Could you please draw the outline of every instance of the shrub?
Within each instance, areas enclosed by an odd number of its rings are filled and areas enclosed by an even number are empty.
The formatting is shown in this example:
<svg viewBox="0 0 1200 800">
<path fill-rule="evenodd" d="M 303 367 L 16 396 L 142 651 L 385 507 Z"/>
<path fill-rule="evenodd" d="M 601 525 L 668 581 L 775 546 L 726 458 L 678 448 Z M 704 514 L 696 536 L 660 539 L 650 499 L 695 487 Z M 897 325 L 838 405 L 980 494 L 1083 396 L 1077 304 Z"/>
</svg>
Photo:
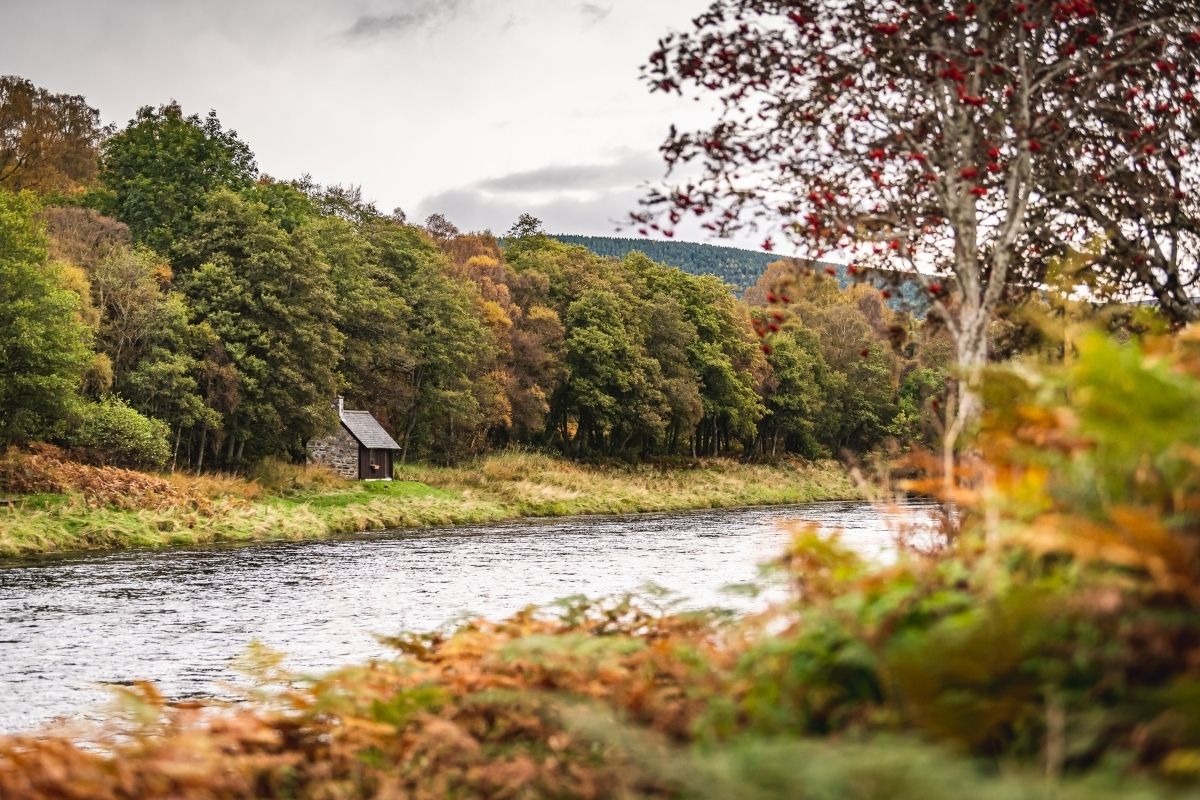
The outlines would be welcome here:
<svg viewBox="0 0 1200 800">
<path fill-rule="evenodd" d="M 68 438 L 70 446 L 84 460 L 103 465 L 130 467 L 159 468 L 166 464 L 171 455 L 169 440 L 170 432 L 165 423 L 142 415 L 119 398 L 109 397 L 98 403 L 90 403 L 82 407 L 77 423 Z"/>
<path fill-rule="evenodd" d="M 202 496 L 183 487 L 178 487 L 159 476 L 113 467 L 99 467 L 71 461 L 65 452 L 54 446 L 39 444 L 30 446 L 28 451 L 9 450 L 0 459 L 0 490 L 25 495 L 46 493 L 83 495 L 90 506 L 112 506 L 124 509 L 194 508 L 204 510 L 208 504 Z"/>
</svg>

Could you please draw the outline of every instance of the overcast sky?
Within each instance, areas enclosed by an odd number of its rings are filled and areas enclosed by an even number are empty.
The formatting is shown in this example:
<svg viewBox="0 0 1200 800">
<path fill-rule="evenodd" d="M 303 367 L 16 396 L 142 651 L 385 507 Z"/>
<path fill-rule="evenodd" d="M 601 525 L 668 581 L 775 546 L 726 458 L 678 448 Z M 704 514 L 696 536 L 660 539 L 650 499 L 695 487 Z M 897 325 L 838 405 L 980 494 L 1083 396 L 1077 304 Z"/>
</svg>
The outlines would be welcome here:
<svg viewBox="0 0 1200 800">
<path fill-rule="evenodd" d="M 239 0 L 0 0 L 0 74 L 18 74 L 53 91 L 83 94 L 107 121 L 124 125 L 139 106 L 177 99 L 188 113 L 216 109 L 222 121 L 254 149 L 261 171 L 282 179 L 309 172 L 317 182 L 356 184 L 385 211 L 399 206 L 414 220 L 439 210 L 462 228 L 504 231 L 521 211 L 532 211 L 553 231 L 605 235 L 636 204 L 639 183 L 663 175 L 656 149 L 671 122 L 686 123 L 703 119 L 703 104 L 647 92 L 637 71 L 664 32 L 685 27 L 707 0 Z"/>
</svg>

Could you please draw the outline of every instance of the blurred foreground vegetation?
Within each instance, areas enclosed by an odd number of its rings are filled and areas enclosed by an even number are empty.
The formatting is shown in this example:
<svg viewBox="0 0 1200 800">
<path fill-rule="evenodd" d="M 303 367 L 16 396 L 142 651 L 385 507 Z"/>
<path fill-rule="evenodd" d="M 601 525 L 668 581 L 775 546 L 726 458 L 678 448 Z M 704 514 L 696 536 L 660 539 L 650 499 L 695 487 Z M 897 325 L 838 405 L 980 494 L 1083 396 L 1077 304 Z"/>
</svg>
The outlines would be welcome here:
<svg viewBox="0 0 1200 800">
<path fill-rule="evenodd" d="M 1060 798 L 1187 797 L 1200 791 L 1200 379 L 1200 328 L 1172 337 L 1122 344 L 1096 334 L 1078 338 L 1068 363 L 1038 368 L 1028 364 L 997 368 L 988 376 L 989 408 L 977 441 L 987 460 L 963 461 L 938 547 L 906 548 L 891 565 L 866 564 L 831 540 L 802 529 L 774 569 L 794 598 L 749 618 L 677 613 L 661 598 L 567 599 L 554 609 L 531 609 L 501 623 L 474 621 L 443 633 L 396 636 L 397 657 L 302 683 L 282 676 L 270 654 L 258 653 L 257 672 L 285 690 L 236 707 L 167 704 L 148 686 L 129 693 L 130 721 L 112 738 L 85 747 L 62 738 L 12 739 L 0 743 L 0 795 L 7 798 L 92 797 L 367 797 Z M 943 484 L 933 475 L 908 487 L 931 490 Z"/>
</svg>

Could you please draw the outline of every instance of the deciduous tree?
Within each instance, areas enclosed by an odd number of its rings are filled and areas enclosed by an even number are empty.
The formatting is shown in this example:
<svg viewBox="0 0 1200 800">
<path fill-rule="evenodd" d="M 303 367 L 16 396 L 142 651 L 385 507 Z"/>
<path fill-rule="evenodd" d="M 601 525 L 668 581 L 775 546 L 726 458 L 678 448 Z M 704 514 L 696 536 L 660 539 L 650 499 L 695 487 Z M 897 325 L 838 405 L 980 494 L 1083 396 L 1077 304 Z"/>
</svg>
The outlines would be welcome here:
<svg viewBox="0 0 1200 800">
<path fill-rule="evenodd" d="M 81 296 L 64 287 L 59 268 L 48 260 L 45 233 L 37 220 L 38 204 L 29 193 L 14 194 L 0 188 L 0 445 L 50 435 L 54 423 L 62 418 L 74 407 L 83 373 L 91 361 L 90 332 L 80 317 Z"/>
<path fill-rule="evenodd" d="M 1089 0 L 940 0 L 843 0 L 715 0 L 687 32 L 667 36 L 652 56 L 646 74 L 653 90 L 715 98 L 721 111 L 711 127 L 695 131 L 673 130 L 662 151 L 679 180 L 648 199 L 653 209 L 639 216 L 672 225 L 688 213 L 707 216 L 710 229 L 728 235 L 756 221 L 767 225 L 763 247 L 788 238 L 814 259 L 835 251 L 850 252 L 860 265 L 902 266 L 917 274 L 955 343 L 961 391 L 945 437 L 948 462 L 956 439 L 978 411 L 976 388 L 989 351 L 988 328 L 999 306 L 1035 288 L 1050 258 L 1103 234 L 1112 242 L 1109 261 L 1125 278 L 1154 292 L 1166 310 L 1183 318 L 1195 315 L 1183 296 L 1196 279 L 1193 201 L 1194 188 L 1200 8 L 1193 2 L 1118 3 Z"/>
<path fill-rule="evenodd" d="M 179 104 L 172 102 L 158 108 L 143 106 L 125 128 L 108 139 L 103 145 L 100 178 L 111 195 L 103 200 L 104 209 L 128 225 L 137 241 L 147 244 L 163 254 L 169 254 L 173 245 L 190 234 L 209 194 L 219 189 L 243 189 L 250 186 L 257 173 L 254 156 L 233 130 L 224 130 L 214 110 L 202 117 L 197 114 L 185 115 Z"/>
<path fill-rule="evenodd" d="M 38 192 L 73 192 L 91 184 L 96 176 L 98 148 L 103 135 L 98 111 L 88 105 L 82 96 L 52 93 L 17 76 L 1 76 L 0 81 L 0 186 L 16 191 L 27 189 Z"/>
</svg>

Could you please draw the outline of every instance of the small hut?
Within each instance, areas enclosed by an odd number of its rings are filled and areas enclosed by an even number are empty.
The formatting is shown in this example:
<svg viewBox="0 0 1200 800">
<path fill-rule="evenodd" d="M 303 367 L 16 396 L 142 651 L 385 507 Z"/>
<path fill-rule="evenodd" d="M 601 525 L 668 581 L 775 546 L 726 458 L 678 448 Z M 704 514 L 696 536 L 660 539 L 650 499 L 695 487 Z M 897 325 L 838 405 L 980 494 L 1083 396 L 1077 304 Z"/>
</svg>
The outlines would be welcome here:
<svg viewBox="0 0 1200 800">
<path fill-rule="evenodd" d="M 338 429 L 332 434 L 310 443 L 308 449 L 308 463 L 327 467 L 345 478 L 365 480 L 391 480 L 392 476 L 394 453 L 402 449 L 373 416 L 370 412 L 345 410 L 343 397 L 338 397 L 336 404 L 339 421 Z"/>
</svg>

